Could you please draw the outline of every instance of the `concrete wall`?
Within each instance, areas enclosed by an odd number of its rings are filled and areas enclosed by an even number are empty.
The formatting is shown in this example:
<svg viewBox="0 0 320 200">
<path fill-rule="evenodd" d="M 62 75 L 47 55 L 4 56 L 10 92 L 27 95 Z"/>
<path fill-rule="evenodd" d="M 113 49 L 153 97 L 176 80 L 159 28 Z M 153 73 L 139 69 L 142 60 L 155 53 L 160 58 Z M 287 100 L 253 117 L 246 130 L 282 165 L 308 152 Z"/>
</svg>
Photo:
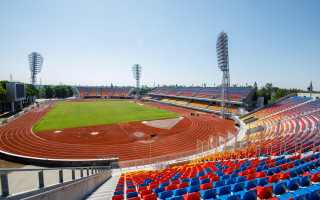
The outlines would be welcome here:
<svg viewBox="0 0 320 200">
<path fill-rule="evenodd" d="M 7 197 L 6 199 L 16 199 L 37 200 L 61 200 L 65 199 L 70 200 L 78 200 L 86 198 L 90 194 L 94 191 L 106 181 L 111 177 L 111 170 L 93 175 L 89 177 L 82 178 L 78 180 L 60 184 L 43 188 L 33 191 L 22 194 Z"/>
<path fill-rule="evenodd" d="M 320 93 L 311 93 L 311 97 L 314 99 L 316 99 L 320 98 Z M 303 97 L 310 97 L 310 93 L 299 93 L 296 95 Z"/>
<path fill-rule="evenodd" d="M 51 160 L 51 159 L 27 157 L 11 154 L 1 151 L 0 152 L 0 158 L 8 161 L 15 162 L 23 164 L 39 165 L 44 166 L 51 166 L 58 167 L 56 166 L 63 167 L 74 167 L 95 166 L 109 166 L 110 164 L 114 162 L 118 163 L 118 159 L 99 160 L 95 159 L 89 160 Z"/>
</svg>

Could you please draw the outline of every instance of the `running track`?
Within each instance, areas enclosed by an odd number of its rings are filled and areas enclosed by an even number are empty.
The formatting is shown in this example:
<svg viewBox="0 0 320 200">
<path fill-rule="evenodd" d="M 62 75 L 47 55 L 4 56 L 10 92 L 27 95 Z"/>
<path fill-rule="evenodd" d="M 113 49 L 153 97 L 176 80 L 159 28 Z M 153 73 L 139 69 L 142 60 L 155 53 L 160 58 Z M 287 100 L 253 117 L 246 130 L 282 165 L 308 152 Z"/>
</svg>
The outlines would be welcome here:
<svg viewBox="0 0 320 200">
<path fill-rule="evenodd" d="M 203 140 L 207 140 L 209 134 L 213 134 L 220 133 L 225 134 L 227 130 L 236 131 L 234 121 L 221 119 L 219 117 L 213 118 L 213 114 L 201 113 L 199 117 L 189 115 L 192 110 L 151 102 L 138 102 L 181 114 L 185 117 L 176 126 L 169 130 L 150 127 L 138 122 L 113 125 L 104 125 L 66 129 L 60 133 L 46 132 L 34 133 L 30 130 L 43 116 L 53 108 L 56 103 L 52 102 L 47 104 L 43 107 L 37 108 L 5 125 L 0 128 L 0 150 L 4 152 L 25 156 L 52 159 L 97 159 L 97 156 L 117 154 L 120 161 L 149 158 L 150 154 L 150 148 L 149 139 L 151 134 L 158 134 L 159 138 L 152 140 L 152 157 L 195 149 L 197 139 Z M 143 137 L 135 137 L 136 132 L 143 133 Z M 99 132 L 99 135 L 91 135 L 92 132 Z"/>
</svg>

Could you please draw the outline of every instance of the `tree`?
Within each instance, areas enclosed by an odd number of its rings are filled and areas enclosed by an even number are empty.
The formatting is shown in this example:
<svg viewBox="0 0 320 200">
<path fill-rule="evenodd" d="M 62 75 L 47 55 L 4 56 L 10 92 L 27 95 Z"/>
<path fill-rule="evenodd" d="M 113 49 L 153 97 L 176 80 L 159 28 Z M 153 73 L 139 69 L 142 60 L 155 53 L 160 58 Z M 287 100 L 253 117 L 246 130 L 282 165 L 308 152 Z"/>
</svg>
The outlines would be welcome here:
<svg viewBox="0 0 320 200">
<path fill-rule="evenodd" d="M 68 90 L 69 94 L 68 96 L 71 97 L 74 95 L 74 91 L 72 87 L 69 85 L 67 86 L 66 86 Z"/>
<path fill-rule="evenodd" d="M 287 94 L 286 90 L 282 89 L 278 89 L 275 93 L 273 101 L 275 101 L 286 96 L 287 96 Z"/>
<path fill-rule="evenodd" d="M 61 99 L 59 98 L 63 98 L 61 96 L 61 92 L 62 86 L 56 86 L 53 88 L 54 90 L 55 97 Z"/>
<path fill-rule="evenodd" d="M 61 98 L 64 98 L 69 97 L 69 91 L 67 86 L 62 86 L 61 91 Z"/>
<path fill-rule="evenodd" d="M 30 84 L 25 84 L 26 96 L 28 97 L 33 96 L 39 94 L 39 91 L 34 85 Z"/>
<path fill-rule="evenodd" d="M 53 98 L 54 94 L 54 89 L 50 86 L 45 86 L 44 90 L 45 94 L 45 98 L 52 100 L 51 99 Z"/>
<path fill-rule="evenodd" d="M 1 84 L 0 85 L 0 102 L 5 102 L 6 101 L 6 97 L 7 91 L 3 88 Z"/>
</svg>

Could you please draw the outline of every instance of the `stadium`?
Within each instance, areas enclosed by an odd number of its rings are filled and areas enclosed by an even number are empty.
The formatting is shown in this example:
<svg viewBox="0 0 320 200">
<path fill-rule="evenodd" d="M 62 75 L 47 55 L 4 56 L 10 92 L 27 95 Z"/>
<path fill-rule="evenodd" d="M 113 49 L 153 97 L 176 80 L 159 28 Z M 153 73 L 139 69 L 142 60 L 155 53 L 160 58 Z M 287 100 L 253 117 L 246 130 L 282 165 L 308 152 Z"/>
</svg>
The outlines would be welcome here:
<svg viewBox="0 0 320 200">
<path fill-rule="evenodd" d="M 63 6 L 50 3 L 39 3 L 39 7 L 31 8 L 32 2 L 24 11 L 19 8 L 19 22 L 12 18 L 9 25 L 0 21 L 6 30 L 8 52 L 2 51 L 4 67 L 2 71 L 9 75 L 8 68 L 12 68 L 16 78 L 10 73 L 10 82 L 0 73 L 0 199 L 111 200 L 319 200 L 320 194 L 320 95 L 312 86 L 318 87 L 318 80 L 310 80 L 318 71 L 315 56 L 317 39 L 296 42 L 294 38 L 302 38 L 300 31 L 306 29 L 311 38 L 317 26 L 312 24 L 319 14 L 309 5 L 290 5 L 285 13 L 296 20 L 297 27 L 291 27 L 292 21 L 283 17 L 283 10 L 275 12 L 276 19 L 270 16 L 270 4 L 249 9 L 238 3 L 219 8 L 219 3 L 191 3 L 177 4 L 152 2 L 156 5 L 126 2 L 126 6 L 111 2 L 86 4 L 65 2 Z M 48 22 L 33 18 L 37 23 L 31 25 L 22 19 L 29 9 L 44 17 Z M 18 41 L 16 23 L 21 27 L 33 27 L 33 31 L 20 31 L 27 36 Z M 11 67 L 26 64 L 12 54 L 24 55 L 28 62 L 28 67 L 18 68 Z M 34 47 L 40 52 L 17 46 L 10 40 Z M 315 74 L 297 68 L 302 61 Z M 42 35 L 36 34 L 38 24 L 46 28 Z M 290 34 L 283 34 L 283 18 L 287 25 Z M 222 17 L 230 6 L 230 17 Z M 295 14 L 308 7 L 309 13 Z M 13 4 L 7 3 L 7 10 L 13 10 Z M 289 6 L 279 3 L 280 9 Z M 272 31 L 273 26 L 277 27 L 277 34 Z M 273 86 L 271 82 L 278 84 L 283 88 Z M 25 75 L 28 68 L 30 75 Z"/>
<path fill-rule="evenodd" d="M 156 87 L 143 95 L 133 94 L 133 88 L 114 88 L 75 86 L 74 88 L 76 98 L 44 101 L 13 118 L 1 126 L 1 158 L 12 162 L 50 167 L 44 170 L 59 168 L 60 183 L 63 182 L 63 171 L 72 167 L 72 180 L 76 181 L 75 171 L 79 171 L 79 180 L 84 179 L 83 170 L 87 172 L 87 180 L 105 176 L 104 180 L 97 183 L 96 187 L 106 183 L 110 184 L 111 170 L 120 170 L 115 177 L 114 187 L 108 197 L 114 200 L 127 199 L 163 199 L 167 198 L 202 199 L 214 198 L 223 199 L 265 199 L 285 197 L 292 195 L 302 196 L 308 194 L 317 199 L 318 193 L 313 193 L 314 184 L 320 181 L 319 140 L 319 99 L 315 96 L 307 97 L 308 94 L 291 94 L 263 107 L 257 108 L 257 87 L 232 87 L 224 85 L 221 87 Z M 13 99 L 13 105 L 20 105 L 19 101 L 26 96 L 21 83 L 7 83 L 8 97 Z M 45 196 L 56 199 L 56 195 L 41 182 L 39 177 L 40 188 L 47 191 L 43 193 L 35 192 L 35 199 Z M 1 180 L 7 184 L 2 184 L 2 194 L 8 196 L 8 173 L 2 173 Z M 14 198 L 25 198 L 34 193 L 28 192 L 11 196 Z M 68 184 L 64 186 L 55 186 L 55 190 L 68 190 Z M 134 70 L 134 77 L 140 76 L 141 68 L 139 74 Z M 301 195 L 300 191 L 310 192 Z M 293 189 L 292 193 L 285 192 Z M 2 172 L 11 171 L 7 169 Z"/>
</svg>

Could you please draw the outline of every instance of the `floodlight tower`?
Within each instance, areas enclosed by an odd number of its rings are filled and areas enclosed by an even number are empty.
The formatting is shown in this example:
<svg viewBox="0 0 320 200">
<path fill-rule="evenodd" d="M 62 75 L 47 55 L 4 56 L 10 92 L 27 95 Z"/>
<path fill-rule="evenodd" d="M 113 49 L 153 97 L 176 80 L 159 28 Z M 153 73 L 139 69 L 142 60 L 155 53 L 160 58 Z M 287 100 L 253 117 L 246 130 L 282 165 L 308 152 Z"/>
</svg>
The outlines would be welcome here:
<svg viewBox="0 0 320 200">
<path fill-rule="evenodd" d="M 34 85 L 36 84 L 36 75 L 41 72 L 43 62 L 43 58 L 40 53 L 34 52 L 33 52 L 28 55 L 29 61 L 29 68 L 31 72 L 31 84 Z"/>
<path fill-rule="evenodd" d="M 229 64 L 228 55 L 228 37 L 226 33 L 225 32 L 221 32 L 218 37 L 216 46 L 217 56 L 218 66 L 223 73 L 222 86 L 222 96 L 221 107 L 222 105 L 221 113 L 221 117 L 223 118 L 227 118 L 231 115 L 230 114 L 228 107 L 230 107 L 229 102 L 228 104 L 229 96 L 228 89 L 230 86 Z"/>
<path fill-rule="evenodd" d="M 141 66 L 139 64 L 135 64 L 135 66 L 134 64 L 132 68 L 133 74 L 133 76 L 136 81 L 136 97 L 137 99 L 140 98 L 140 86 L 141 70 Z"/>
</svg>

